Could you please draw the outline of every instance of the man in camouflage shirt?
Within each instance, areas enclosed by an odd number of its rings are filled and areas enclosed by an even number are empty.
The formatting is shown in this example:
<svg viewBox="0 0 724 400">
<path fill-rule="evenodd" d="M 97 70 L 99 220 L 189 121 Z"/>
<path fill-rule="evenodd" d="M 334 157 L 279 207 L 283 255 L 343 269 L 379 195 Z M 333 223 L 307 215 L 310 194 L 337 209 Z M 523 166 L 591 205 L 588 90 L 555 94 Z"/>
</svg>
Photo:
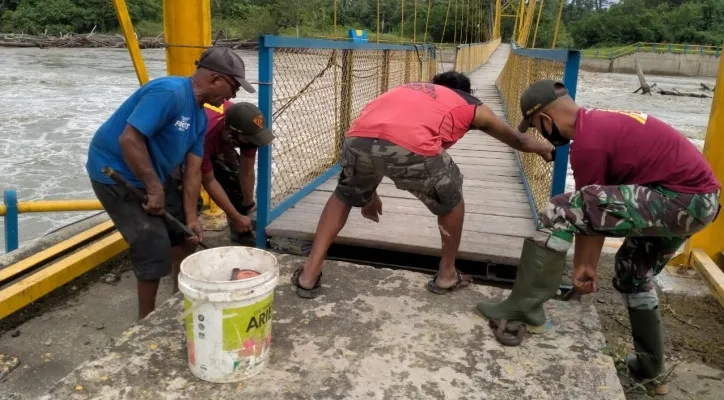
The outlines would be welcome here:
<svg viewBox="0 0 724 400">
<path fill-rule="evenodd" d="M 545 322 L 542 304 L 555 294 L 565 267 L 566 253 L 575 238 L 573 283 L 576 293 L 587 294 L 597 291 L 597 266 L 605 237 L 626 237 L 615 258 L 613 285 L 620 293 L 628 310 L 636 354 L 627 357 L 627 365 L 634 375 L 652 382 L 657 394 L 667 392 L 666 386 L 657 380 L 664 372 L 664 341 L 657 294 L 651 279 L 660 272 L 685 241 L 713 221 L 719 212 L 720 185 L 705 159 L 695 146 L 671 126 L 645 113 L 624 111 L 587 109 L 577 106 L 562 83 L 544 79 L 531 85 L 522 95 L 520 101 L 523 119 L 519 126 L 521 133 L 533 126 L 555 146 L 563 146 L 573 141 L 570 147 L 570 161 L 575 182 L 575 191 L 553 197 L 540 217 L 543 227 L 537 238 L 525 241 L 515 286 L 509 298 L 499 304 L 480 302 L 476 308 L 489 319 L 498 339 L 509 345 L 519 344 L 526 327 L 529 332 L 541 332 Z M 508 337 L 509 333 L 518 333 L 516 338 Z"/>
</svg>

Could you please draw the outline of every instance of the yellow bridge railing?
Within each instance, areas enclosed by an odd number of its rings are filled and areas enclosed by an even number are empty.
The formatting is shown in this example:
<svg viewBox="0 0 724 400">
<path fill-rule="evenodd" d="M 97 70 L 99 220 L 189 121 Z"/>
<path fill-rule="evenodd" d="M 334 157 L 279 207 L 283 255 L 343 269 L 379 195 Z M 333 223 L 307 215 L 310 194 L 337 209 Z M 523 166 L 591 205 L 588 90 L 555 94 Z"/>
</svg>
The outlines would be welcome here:
<svg viewBox="0 0 724 400">
<path fill-rule="evenodd" d="M 477 69 L 487 62 L 492 54 L 499 46 L 501 42 L 500 37 L 483 43 L 462 44 L 457 47 L 455 58 L 455 71 L 467 74 Z"/>
<path fill-rule="evenodd" d="M 580 59 L 580 51 L 570 50 L 520 49 L 513 42 L 513 48 L 503 70 L 496 81 L 496 85 L 501 95 L 509 122 L 513 126 L 517 126 L 522 118 L 519 103 L 520 96 L 530 84 L 541 79 L 553 79 L 564 83 L 568 89 L 572 97 L 575 97 Z M 525 153 L 516 152 L 522 172 L 532 211 L 536 219 L 551 197 L 564 192 L 567 173 L 568 159 L 568 146 L 557 148 L 554 164 L 547 163 L 536 155 Z M 546 140 L 535 129 L 531 128 L 532 133 L 540 141 Z"/>
<path fill-rule="evenodd" d="M 613 59 L 633 54 L 638 52 L 651 53 L 691 54 L 694 55 L 708 55 L 718 57 L 721 53 L 721 46 L 700 45 L 668 43 L 638 42 L 630 45 L 618 47 L 599 49 L 587 49 L 582 52 L 584 58 L 603 59 Z"/>
</svg>

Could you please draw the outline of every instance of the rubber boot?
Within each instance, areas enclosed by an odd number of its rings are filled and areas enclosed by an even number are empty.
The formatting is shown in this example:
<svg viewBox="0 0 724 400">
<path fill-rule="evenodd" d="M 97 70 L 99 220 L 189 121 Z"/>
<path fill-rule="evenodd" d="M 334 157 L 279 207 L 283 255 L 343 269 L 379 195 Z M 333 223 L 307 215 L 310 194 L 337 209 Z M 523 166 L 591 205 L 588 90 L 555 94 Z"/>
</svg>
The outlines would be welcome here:
<svg viewBox="0 0 724 400">
<path fill-rule="evenodd" d="M 628 308 L 634 347 L 636 354 L 628 354 L 625 359 L 627 365 L 632 374 L 637 378 L 651 382 L 647 387 L 651 389 L 657 394 L 662 395 L 668 393 L 668 388 L 665 382 L 661 382 L 664 374 L 664 336 L 659 307 L 652 310 L 643 310 Z"/>
<path fill-rule="evenodd" d="M 522 322 L 526 324 L 527 331 L 531 333 L 544 333 L 546 318 L 543 307 L 544 303 L 555 295 L 560 284 L 566 260 L 566 253 L 553 250 L 537 243 L 529 238 L 525 238 L 521 258 L 512 292 L 507 299 L 499 303 L 479 302 L 476 307 L 481 314 L 489 319 Z"/>
</svg>

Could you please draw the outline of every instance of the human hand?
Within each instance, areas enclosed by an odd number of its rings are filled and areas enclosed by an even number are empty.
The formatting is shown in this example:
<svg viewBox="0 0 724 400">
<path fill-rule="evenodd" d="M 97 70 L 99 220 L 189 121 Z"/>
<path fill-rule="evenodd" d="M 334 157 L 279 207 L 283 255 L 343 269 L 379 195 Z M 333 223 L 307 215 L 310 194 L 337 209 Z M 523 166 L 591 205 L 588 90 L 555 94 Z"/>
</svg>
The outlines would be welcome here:
<svg viewBox="0 0 724 400">
<path fill-rule="evenodd" d="M 376 192 L 372 201 L 361 209 L 361 213 L 363 217 L 370 220 L 375 222 L 379 222 L 379 215 L 382 215 L 382 204 L 381 200 Z"/>
<path fill-rule="evenodd" d="M 257 208 L 256 204 L 257 203 L 253 202 L 249 204 L 244 204 L 243 206 L 248 208 L 247 213 L 249 213 L 254 212 Z"/>
<path fill-rule="evenodd" d="M 154 215 L 161 215 L 163 214 L 165 199 L 163 188 L 158 189 L 149 189 L 146 194 L 146 201 L 142 204 L 142 208 L 148 213 Z"/>
<path fill-rule="evenodd" d="M 196 235 L 194 236 L 190 236 L 186 237 L 186 241 L 191 244 L 198 245 L 203 239 L 203 228 L 196 218 L 195 220 L 188 222 L 187 225 L 188 229 Z"/>
<path fill-rule="evenodd" d="M 597 279 L 598 281 L 596 270 L 593 266 L 587 265 L 582 265 L 575 268 L 573 274 L 573 285 L 576 291 L 577 292 L 583 294 L 589 294 L 597 291 Z"/>
<path fill-rule="evenodd" d="M 251 221 L 249 217 L 239 214 L 232 218 L 232 227 L 235 231 L 240 232 L 247 232 L 251 230 Z"/>
<path fill-rule="evenodd" d="M 545 142 L 538 142 L 539 144 L 538 148 L 535 152 L 540 156 L 547 162 L 552 161 L 554 156 L 555 148 L 551 143 Z"/>
</svg>

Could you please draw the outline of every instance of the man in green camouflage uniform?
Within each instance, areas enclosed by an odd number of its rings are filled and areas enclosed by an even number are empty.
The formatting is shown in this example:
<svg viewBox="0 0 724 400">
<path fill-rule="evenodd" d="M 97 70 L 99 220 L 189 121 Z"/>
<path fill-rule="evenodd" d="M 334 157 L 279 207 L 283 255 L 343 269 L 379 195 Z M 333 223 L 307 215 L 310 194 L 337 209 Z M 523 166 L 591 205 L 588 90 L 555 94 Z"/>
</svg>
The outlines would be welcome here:
<svg viewBox="0 0 724 400">
<path fill-rule="evenodd" d="M 523 119 L 518 129 L 523 133 L 532 125 L 556 147 L 570 144 L 570 160 L 575 182 L 575 191 L 553 197 L 541 215 L 542 228 L 535 238 L 526 239 L 515 284 L 510 296 L 501 303 L 480 302 L 476 307 L 489 320 L 498 340 L 507 345 L 519 345 L 525 332 L 539 333 L 543 331 L 546 319 L 542 305 L 555 294 L 565 267 L 566 254 L 575 241 L 573 283 L 576 293 L 587 294 L 597 291 L 597 266 L 605 237 L 626 237 L 615 258 L 613 285 L 621 294 L 630 318 L 635 354 L 627 357 L 627 364 L 633 375 L 653 383 L 656 394 L 667 393 L 666 385 L 657 380 L 664 374 L 664 341 L 657 294 L 651 278 L 659 273 L 686 239 L 712 222 L 719 212 L 720 185 L 701 153 L 674 128 L 651 116 L 639 112 L 587 109 L 577 106 L 562 83 L 544 80 L 532 84 L 520 98 Z"/>
</svg>

